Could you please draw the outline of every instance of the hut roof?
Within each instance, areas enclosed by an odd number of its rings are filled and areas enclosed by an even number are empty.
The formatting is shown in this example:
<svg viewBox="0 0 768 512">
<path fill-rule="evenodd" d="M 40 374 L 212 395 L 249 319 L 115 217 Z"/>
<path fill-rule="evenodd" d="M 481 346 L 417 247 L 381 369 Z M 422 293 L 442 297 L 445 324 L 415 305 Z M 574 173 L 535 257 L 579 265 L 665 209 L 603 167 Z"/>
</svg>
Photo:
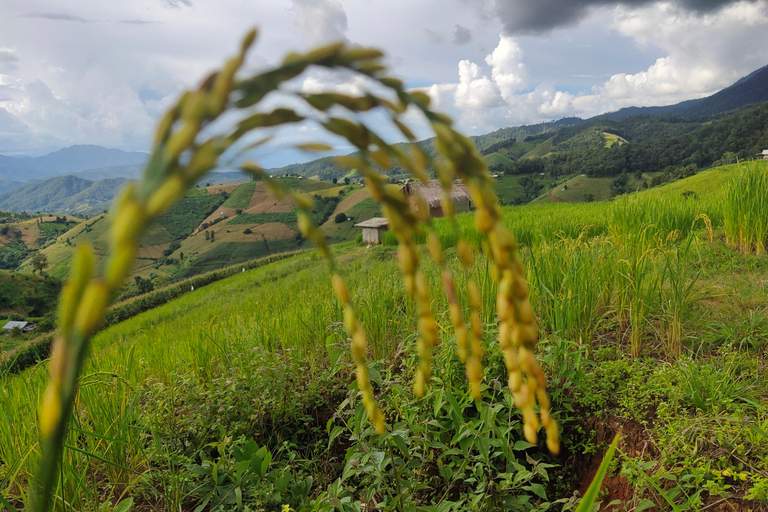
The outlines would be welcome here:
<svg viewBox="0 0 768 512">
<path fill-rule="evenodd" d="M 22 321 L 9 321 L 8 323 L 3 326 L 3 329 L 9 330 L 14 328 L 17 327 L 21 329 L 22 329 L 28 325 L 28 322 Z"/>
<path fill-rule="evenodd" d="M 354 225 L 355 227 L 370 228 L 378 228 L 388 226 L 389 221 L 385 218 L 374 217 L 368 220 Z"/>
<path fill-rule="evenodd" d="M 442 186 L 438 180 L 431 180 L 426 183 L 416 182 L 412 182 L 405 185 L 402 189 L 403 193 L 407 195 L 417 193 L 421 195 L 430 207 L 436 207 L 440 205 L 442 194 Z M 465 186 L 461 183 L 454 183 L 451 189 L 451 196 L 454 201 L 472 201 Z"/>
</svg>

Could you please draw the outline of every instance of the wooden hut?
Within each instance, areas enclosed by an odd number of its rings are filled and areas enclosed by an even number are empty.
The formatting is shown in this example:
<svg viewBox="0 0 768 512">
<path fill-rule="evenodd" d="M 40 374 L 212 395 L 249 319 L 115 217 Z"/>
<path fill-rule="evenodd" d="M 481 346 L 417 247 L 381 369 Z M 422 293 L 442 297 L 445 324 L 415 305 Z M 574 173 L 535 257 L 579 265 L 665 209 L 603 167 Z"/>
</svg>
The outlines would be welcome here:
<svg viewBox="0 0 768 512">
<path fill-rule="evenodd" d="M 413 211 L 418 211 L 419 207 L 418 196 L 421 196 L 428 207 L 431 217 L 442 217 L 444 214 L 442 207 L 441 200 L 443 192 L 439 180 L 432 180 L 425 184 L 420 182 L 412 182 L 405 185 L 401 190 L 406 196 Z M 473 204 L 465 186 L 461 183 L 454 183 L 451 192 L 451 198 L 455 206 L 456 212 L 462 212 L 469 211 Z"/>
<path fill-rule="evenodd" d="M 758 159 L 768 160 L 768 150 L 763 150 L 761 154 L 755 155 L 759 158 Z"/>
<path fill-rule="evenodd" d="M 389 230 L 388 220 L 385 218 L 379 218 L 375 217 L 365 221 L 354 225 L 357 227 L 361 227 L 362 229 L 363 242 L 371 244 L 382 244 L 382 232 Z"/>
</svg>

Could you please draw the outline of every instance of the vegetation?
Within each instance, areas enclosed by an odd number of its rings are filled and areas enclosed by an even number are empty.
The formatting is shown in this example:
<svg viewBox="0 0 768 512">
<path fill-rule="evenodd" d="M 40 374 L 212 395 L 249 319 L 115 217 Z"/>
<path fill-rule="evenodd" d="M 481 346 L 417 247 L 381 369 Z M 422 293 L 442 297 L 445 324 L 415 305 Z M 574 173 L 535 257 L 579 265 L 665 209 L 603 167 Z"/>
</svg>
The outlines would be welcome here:
<svg viewBox="0 0 768 512">
<path fill-rule="evenodd" d="M 32 183 L 23 187 L 0 194 L 0 209 L 53 212 L 83 215 L 92 215 L 100 213 L 107 208 L 117 192 L 127 181 L 123 178 L 108 178 L 95 181 L 67 175 Z"/>
<path fill-rule="evenodd" d="M 47 373 L 37 368 L 1 377 L 0 393 L 8 407 L 0 417 L 1 502 L 6 508 L 103 510 L 154 507 L 172 510 L 528 510 L 605 508 L 699 510 L 737 503 L 757 508 L 768 502 L 765 431 L 768 379 L 762 359 L 768 327 L 764 290 L 753 278 L 764 271 L 762 226 L 745 235 L 750 205 L 762 199 L 740 189 L 750 183 L 766 199 L 761 166 L 734 172 L 724 189 L 699 188 L 702 175 L 607 202 L 500 208 L 485 164 L 473 144 L 452 129 L 450 120 L 429 110 L 427 97 L 382 74 L 379 52 L 339 44 L 290 58 L 276 68 L 239 83 L 232 79 L 254 37 L 249 35 L 238 56 L 197 90 L 183 95 L 159 127 L 149 180 L 128 189 L 116 205 L 105 268 L 99 273 L 88 248 L 80 248 L 60 306 L 59 331 Z M 339 197 L 290 192 L 253 163 L 243 165 L 279 199 L 290 198 L 300 238 L 313 240 L 319 251 L 235 275 L 138 316 L 96 334 L 104 316 L 140 311 L 180 293 L 157 290 L 107 312 L 108 302 L 120 291 L 141 240 L 164 235 L 147 229 L 207 171 L 216 166 L 216 158 L 251 128 L 303 121 L 292 109 L 255 114 L 227 132 L 196 143 L 193 136 L 229 108 L 249 108 L 281 83 L 300 74 L 311 63 L 361 72 L 393 92 L 397 105 L 374 96 L 296 95 L 315 109 L 315 121 L 361 148 L 357 156 L 340 159 L 340 164 L 359 173 L 389 219 L 396 250 L 328 245 L 318 224 L 329 225 Z M 450 201 L 442 205 L 449 217 L 435 221 L 415 216 L 397 187 L 390 187 L 371 162 L 388 168 L 393 159 L 422 181 L 432 159 L 446 189 L 458 175 L 472 193 L 477 212 L 454 217 Z M 379 106 L 406 138 L 413 138 L 398 116 L 410 106 L 422 112 L 438 135 L 430 151 L 413 143 L 410 159 L 356 121 L 354 114 Z M 592 145 L 603 131 L 581 132 L 582 138 L 562 139 L 560 132 L 525 139 L 542 158 L 559 144 Z M 226 235 L 220 227 L 204 231 L 210 244 Z M 166 249 L 165 263 L 178 264 L 170 255 L 185 248 L 181 242 Z M 744 251 L 739 255 L 720 241 L 720 233 Z M 630 179 L 625 171 L 611 186 L 626 188 Z M 350 118 L 328 117 L 325 112 L 343 108 Z M 492 144 L 508 155 L 518 144 Z M 43 401 L 39 413 L 28 397 Z M 587 487 L 583 500 L 571 491 Z M 519 180 L 524 190 L 538 183 Z M 606 495 L 597 492 L 605 478 Z"/>
</svg>

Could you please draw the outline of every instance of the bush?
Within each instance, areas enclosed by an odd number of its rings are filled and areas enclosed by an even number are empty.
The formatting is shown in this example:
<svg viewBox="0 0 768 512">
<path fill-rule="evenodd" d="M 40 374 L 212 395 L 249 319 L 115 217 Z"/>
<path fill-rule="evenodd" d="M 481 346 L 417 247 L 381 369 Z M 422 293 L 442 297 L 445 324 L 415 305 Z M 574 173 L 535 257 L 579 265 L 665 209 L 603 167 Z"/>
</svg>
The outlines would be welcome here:
<svg viewBox="0 0 768 512">
<path fill-rule="evenodd" d="M 250 228 L 246 228 L 243 232 L 245 234 L 252 234 L 253 232 Z"/>
<path fill-rule="evenodd" d="M 341 212 L 336 215 L 334 219 L 335 223 L 341 223 L 346 221 L 347 219 L 347 215 L 343 212 Z"/>
</svg>

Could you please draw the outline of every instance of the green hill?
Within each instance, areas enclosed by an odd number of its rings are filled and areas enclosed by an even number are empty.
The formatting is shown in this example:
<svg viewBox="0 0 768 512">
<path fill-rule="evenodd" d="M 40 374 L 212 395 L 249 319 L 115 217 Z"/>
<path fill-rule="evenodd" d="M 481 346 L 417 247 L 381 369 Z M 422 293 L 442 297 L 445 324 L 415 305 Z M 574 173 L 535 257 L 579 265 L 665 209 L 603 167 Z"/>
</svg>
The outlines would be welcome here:
<svg viewBox="0 0 768 512">
<path fill-rule="evenodd" d="M 82 215 L 92 215 L 108 209 L 110 203 L 126 180 L 122 178 L 112 178 L 94 181 L 68 175 L 54 178 L 41 182 L 37 182 L 0 194 L 0 209 L 34 212 L 53 212 Z"/>
<path fill-rule="evenodd" d="M 77 421 L 61 470 L 67 481 L 81 482 L 60 492 L 67 500 L 95 504 L 116 484 L 138 509 L 157 507 L 158 495 L 167 500 L 168 482 L 179 482 L 173 497 L 186 511 L 218 498 L 214 486 L 240 489 L 243 502 L 305 510 L 328 505 L 329 494 L 362 509 L 367 494 L 415 505 L 438 503 L 459 476 L 472 482 L 451 498 L 453 509 L 491 511 L 521 503 L 547 509 L 552 502 L 571 503 L 574 491 L 588 486 L 610 440 L 621 429 L 623 453 L 602 492 L 635 508 L 638 502 L 693 508 L 696 503 L 744 504 L 755 511 L 762 506 L 761 484 L 768 453 L 761 431 L 768 408 L 768 379 L 762 359 L 768 337 L 768 318 L 765 314 L 765 257 L 734 252 L 716 235 L 724 229 L 722 185 L 735 173 L 727 166 L 609 202 L 504 207 L 504 222 L 518 237 L 540 335 L 536 356 L 546 377 L 553 413 L 560 426 L 564 453 L 558 458 L 523 440 L 522 422 L 510 391 L 493 315 L 484 324 L 482 401 L 468 395 L 464 366 L 455 354 L 455 336 L 442 289 L 442 272 L 452 271 L 461 292 L 470 278 L 478 285 L 485 314 L 498 291 L 482 255 L 466 270 L 452 250 L 455 232 L 445 219 L 432 226 L 445 243 L 445 265 L 432 265 L 424 247 L 423 269 L 442 342 L 432 349 L 434 378 L 424 397 L 415 398 L 412 388 L 418 313 L 401 280 L 396 255 L 386 248 L 340 244 L 333 249 L 368 337 L 369 374 L 389 427 L 379 436 L 365 419 L 346 333 L 342 330 L 343 310 L 332 294 L 327 264 L 314 253 L 302 254 L 213 283 L 102 331 L 94 339 L 78 398 Z M 36 403 L 46 387 L 47 371 L 40 365 L 17 375 L 0 375 L 0 392 L 5 404 L 0 420 L 0 469 L 17 460 L 0 495 L 19 510 L 24 504 L 26 483 L 35 461 L 25 456 L 39 441 Z M 472 214 L 457 217 L 457 227 L 474 243 Z M 368 200 L 359 188 L 340 201 L 361 209 Z M 669 324 L 679 321 L 681 355 L 674 354 Z M 704 481 L 714 482 L 728 477 L 728 489 L 711 485 L 696 499 Z M 665 487 L 645 485 L 650 467 Z M 711 220 L 713 232 L 702 222 L 691 222 L 701 213 Z M 501 478 L 515 478 L 519 485 L 500 486 Z M 77 480 L 74 476 L 91 472 L 101 478 Z M 675 282 L 691 292 L 675 296 Z"/>
</svg>

